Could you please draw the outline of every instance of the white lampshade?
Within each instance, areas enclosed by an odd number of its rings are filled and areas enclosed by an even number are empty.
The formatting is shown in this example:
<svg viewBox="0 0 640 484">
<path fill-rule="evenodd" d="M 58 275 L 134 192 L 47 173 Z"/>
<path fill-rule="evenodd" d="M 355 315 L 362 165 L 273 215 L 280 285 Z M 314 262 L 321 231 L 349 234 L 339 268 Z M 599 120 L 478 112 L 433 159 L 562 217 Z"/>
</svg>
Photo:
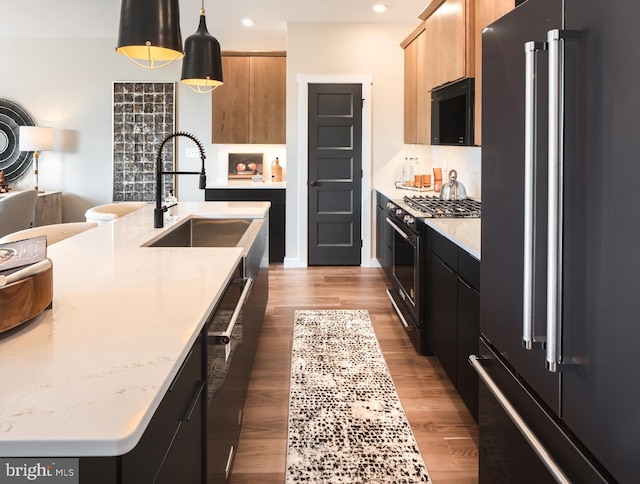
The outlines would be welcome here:
<svg viewBox="0 0 640 484">
<path fill-rule="evenodd" d="M 52 149 L 53 145 L 53 129 L 49 127 L 31 126 L 19 126 L 19 151 L 48 151 Z"/>
</svg>

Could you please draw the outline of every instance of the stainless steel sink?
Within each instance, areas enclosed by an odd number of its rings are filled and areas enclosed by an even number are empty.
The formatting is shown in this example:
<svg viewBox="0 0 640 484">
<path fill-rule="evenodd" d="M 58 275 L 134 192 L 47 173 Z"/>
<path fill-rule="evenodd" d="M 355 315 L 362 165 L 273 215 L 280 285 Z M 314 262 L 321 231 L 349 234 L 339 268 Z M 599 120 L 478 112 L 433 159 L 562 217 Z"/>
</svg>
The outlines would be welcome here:
<svg viewBox="0 0 640 484">
<path fill-rule="evenodd" d="M 222 218 L 209 218 L 192 216 L 159 236 L 152 239 L 142 246 L 147 247 L 242 247 L 248 250 L 251 246 L 262 224 L 262 219 Z"/>
</svg>

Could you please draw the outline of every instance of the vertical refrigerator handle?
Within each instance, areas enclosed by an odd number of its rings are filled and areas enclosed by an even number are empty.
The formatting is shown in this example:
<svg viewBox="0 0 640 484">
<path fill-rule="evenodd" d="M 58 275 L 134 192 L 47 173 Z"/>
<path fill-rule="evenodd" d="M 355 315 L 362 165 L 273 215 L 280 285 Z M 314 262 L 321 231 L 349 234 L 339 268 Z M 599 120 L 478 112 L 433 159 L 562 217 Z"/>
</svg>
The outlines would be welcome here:
<svg viewBox="0 0 640 484">
<path fill-rule="evenodd" d="M 562 304 L 563 212 L 564 160 L 564 96 L 565 92 L 564 47 L 565 39 L 579 38 L 579 32 L 554 29 L 547 32 L 547 44 L 549 53 L 548 92 L 548 233 L 547 260 L 547 329 L 546 368 L 553 373 L 563 370 L 576 369 L 570 358 L 562 357 Z"/>
<path fill-rule="evenodd" d="M 523 266 L 523 300 L 522 345 L 527 350 L 544 348 L 544 337 L 535 336 L 533 320 L 534 296 L 534 252 L 535 230 L 535 188 L 537 153 L 537 71 L 536 66 L 537 52 L 546 49 L 546 43 L 530 41 L 524 44 L 525 56 L 525 142 L 524 205 L 524 243 Z"/>
<path fill-rule="evenodd" d="M 562 293 L 561 269 L 562 259 L 562 207 L 563 138 L 562 133 L 564 129 L 563 123 L 564 65 L 564 52 L 562 48 L 562 41 L 559 30 L 552 30 L 547 33 L 549 55 L 548 130 L 548 225 L 547 268 L 547 332 L 546 365 L 549 372 L 556 372 L 560 356 L 559 339 L 559 332 L 561 323 Z"/>
</svg>

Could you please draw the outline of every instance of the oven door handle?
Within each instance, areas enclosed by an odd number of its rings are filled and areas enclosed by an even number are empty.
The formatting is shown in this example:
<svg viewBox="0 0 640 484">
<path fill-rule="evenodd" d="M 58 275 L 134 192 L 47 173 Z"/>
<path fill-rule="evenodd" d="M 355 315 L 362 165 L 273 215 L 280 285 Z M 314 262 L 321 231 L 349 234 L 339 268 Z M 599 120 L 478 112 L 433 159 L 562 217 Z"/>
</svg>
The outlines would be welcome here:
<svg viewBox="0 0 640 484">
<path fill-rule="evenodd" d="M 408 242 L 411 242 L 411 239 L 409 235 L 408 235 L 399 227 L 388 217 L 386 217 L 386 222 L 396 231 Z"/>
<path fill-rule="evenodd" d="M 216 334 L 215 344 L 222 345 L 226 345 L 230 343 L 232 333 L 239 318 L 242 308 L 246 301 L 251 291 L 254 282 L 254 278 L 247 278 L 241 295 L 235 308 L 226 330 L 220 334 Z"/>
<path fill-rule="evenodd" d="M 386 292 L 396 313 L 399 317 L 405 329 L 409 329 L 409 325 L 402 314 L 402 313 L 398 307 L 389 289 L 387 289 Z"/>
</svg>

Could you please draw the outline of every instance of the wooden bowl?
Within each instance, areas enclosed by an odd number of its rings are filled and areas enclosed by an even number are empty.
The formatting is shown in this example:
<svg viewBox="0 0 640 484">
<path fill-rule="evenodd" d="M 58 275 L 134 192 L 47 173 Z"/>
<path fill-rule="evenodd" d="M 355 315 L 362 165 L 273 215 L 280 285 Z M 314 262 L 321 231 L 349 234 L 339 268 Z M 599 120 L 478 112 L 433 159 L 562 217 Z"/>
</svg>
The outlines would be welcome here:
<svg viewBox="0 0 640 484">
<path fill-rule="evenodd" d="M 28 321 L 52 306 L 53 286 L 53 275 L 52 266 L 42 272 L 7 285 L 0 288 L 0 333 L 16 327 Z"/>
</svg>

